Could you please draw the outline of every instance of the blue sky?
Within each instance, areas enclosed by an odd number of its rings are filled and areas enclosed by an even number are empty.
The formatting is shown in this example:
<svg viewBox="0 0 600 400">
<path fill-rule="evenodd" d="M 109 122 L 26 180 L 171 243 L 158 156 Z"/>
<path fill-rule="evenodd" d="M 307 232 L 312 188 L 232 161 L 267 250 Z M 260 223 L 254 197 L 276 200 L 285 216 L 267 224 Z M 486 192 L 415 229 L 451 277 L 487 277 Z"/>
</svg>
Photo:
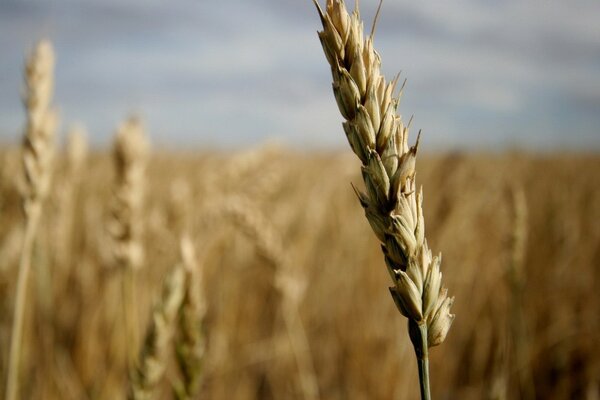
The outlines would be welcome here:
<svg viewBox="0 0 600 400">
<path fill-rule="evenodd" d="M 157 146 L 252 146 L 272 137 L 291 146 L 334 148 L 346 146 L 340 118 L 331 90 L 329 71 L 316 35 L 320 23 L 310 0 L 264 0 L 188 1 L 131 0 L 0 0 L 0 142 L 17 142 L 23 123 L 21 101 L 23 57 L 39 37 L 49 37 L 54 43 L 57 55 L 56 101 L 65 127 L 76 121 L 87 125 L 93 143 L 107 145 L 118 122 L 133 111 L 144 117 L 151 138 Z M 500 149 L 516 147 L 546 150 L 565 148 L 600 150 L 600 1 L 594 0 L 484 0 L 384 1 L 375 43 L 382 56 L 384 73 L 389 77 L 400 71 L 408 82 L 399 111 L 407 118 L 414 114 L 414 128 L 423 129 L 423 145 L 430 149 Z M 368 29 L 378 4 L 375 0 L 361 0 L 361 10 Z"/>
</svg>

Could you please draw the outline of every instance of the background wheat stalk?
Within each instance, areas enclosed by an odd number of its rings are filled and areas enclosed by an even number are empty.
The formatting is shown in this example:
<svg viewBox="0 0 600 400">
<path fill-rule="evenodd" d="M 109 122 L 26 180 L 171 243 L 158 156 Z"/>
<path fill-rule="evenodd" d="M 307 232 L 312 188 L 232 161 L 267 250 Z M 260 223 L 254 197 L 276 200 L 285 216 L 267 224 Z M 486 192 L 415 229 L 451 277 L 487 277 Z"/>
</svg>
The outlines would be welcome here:
<svg viewBox="0 0 600 400">
<path fill-rule="evenodd" d="M 364 37 L 363 26 L 357 5 L 351 16 L 347 11 L 343 0 L 327 0 L 325 11 L 313 0 L 318 10 L 323 27 L 319 37 L 333 75 L 333 90 L 340 111 L 345 120 L 343 127 L 351 147 L 362 163 L 362 174 L 366 189 L 364 193 L 355 189 L 370 225 L 382 244 L 382 248 L 390 275 L 394 284 L 390 291 L 399 311 L 409 319 L 409 334 L 415 349 L 418 362 L 422 399 L 430 399 L 428 363 L 428 348 L 443 343 L 454 317 L 449 311 L 453 298 L 448 297 L 446 289 L 442 288 L 440 267 L 441 255 L 433 257 L 426 240 L 422 207 L 422 188 L 417 193 L 415 182 L 415 165 L 419 139 L 413 147 L 408 147 L 408 131 L 397 112 L 399 100 L 394 94 L 398 78 L 388 83 L 380 72 L 380 57 L 373 47 L 373 36 L 377 15 L 370 36 Z"/>
<path fill-rule="evenodd" d="M 165 282 L 160 300 L 153 311 L 150 324 L 147 330 L 144 342 L 136 368 L 133 372 L 130 387 L 128 394 L 128 399 L 135 400 L 143 400 L 155 398 L 156 388 L 162 377 L 167 363 L 166 357 L 176 324 L 176 319 L 184 297 L 186 276 L 183 267 L 176 267 L 168 277 Z"/>
<path fill-rule="evenodd" d="M 205 354 L 204 324 L 207 308 L 199 267 L 193 244 L 189 236 L 185 233 L 180 243 L 183 266 L 185 274 L 184 293 L 177 320 L 178 331 L 179 335 L 175 344 L 176 348 L 176 360 L 182 376 L 181 382 L 174 386 L 174 395 L 179 400 L 190 400 L 196 398 L 200 389 L 202 368 Z"/>
<path fill-rule="evenodd" d="M 61 184 L 59 196 L 60 208 L 57 231 L 63 237 L 57 244 L 56 254 L 59 259 L 58 263 L 65 266 L 70 266 L 73 246 L 73 228 L 79 187 L 88 155 L 89 150 L 86 129 L 81 125 L 74 125 L 68 132 L 65 155 L 66 159 L 64 175 Z"/>
<path fill-rule="evenodd" d="M 219 206 L 212 217 L 221 218 L 228 220 L 254 242 L 258 251 L 274 268 L 274 283 L 282 298 L 280 307 L 285 326 L 298 370 L 299 385 L 304 399 L 316 400 L 320 398 L 317 378 L 309 343 L 299 311 L 299 306 L 306 288 L 305 280 L 301 277 L 286 253 L 279 234 L 265 216 L 252 203 L 242 196 L 232 196 L 221 200 Z"/>
<path fill-rule="evenodd" d="M 142 213 L 145 185 L 145 172 L 149 148 L 149 144 L 139 118 L 131 117 L 122 124 L 117 131 L 113 151 L 113 157 L 115 172 L 114 192 L 109 229 L 112 239 L 113 256 L 122 276 L 123 311 L 125 326 L 129 367 L 132 367 L 137 347 L 137 329 L 138 325 L 136 301 L 136 289 L 135 272 L 142 266 L 144 254 L 142 242 Z"/>
<path fill-rule="evenodd" d="M 27 61 L 25 67 L 25 78 L 26 90 L 24 98 L 24 102 L 27 114 L 27 121 L 22 150 L 22 154 L 25 180 L 23 190 L 23 208 L 25 216 L 25 235 L 23 240 L 17 285 L 13 324 L 12 329 L 6 393 L 6 400 L 12 400 L 17 397 L 19 376 L 19 360 L 21 352 L 22 336 L 28 277 L 31 265 L 31 256 L 44 201 L 48 195 L 50 189 L 57 120 L 56 114 L 51 107 L 51 102 L 53 90 L 54 54 L 51 43 L 46 40 L 39 42 Z"/>
<path fill-rule="evenodd" d="M 523 308 L 523 301 L 525 292 L 526 274 L 525 264 L 528 230 L 528 215 L 527 198 L 523 187 L 515 183 L 510 189 L 512 208 L 513 228 L 510 239 L 511 247 L 511 255 L 506 276 L 507 284 L 510 290 L 509 329 L 509 336 L 511 340 L 511 361 L 517 368 L 517 385 L 520 396 L 523 400 L 534 399 L 536 396 L 527 351 L 529 347 L 527 333 L 528 329 Z"/>
</svg>

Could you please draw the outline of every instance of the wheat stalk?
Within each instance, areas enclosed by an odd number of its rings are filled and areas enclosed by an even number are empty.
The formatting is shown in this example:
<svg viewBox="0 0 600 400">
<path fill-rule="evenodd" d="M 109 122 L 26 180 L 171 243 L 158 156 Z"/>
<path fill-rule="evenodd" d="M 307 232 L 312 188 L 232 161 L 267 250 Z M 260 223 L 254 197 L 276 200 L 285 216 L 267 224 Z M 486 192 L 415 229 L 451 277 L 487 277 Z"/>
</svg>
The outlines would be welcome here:
<svg viewBox="0 0 600 400">
<path fill-rule="evenodd" d="M 512 215 L 513 223 L 510 241 L 511 245 L 511 256 L 507 271 L 507 284 L 510 290 L 509 331 L 512 348 L 513 363 L 517 371 L 517 388 L 522 399 L 532 399 L 536 398 L 527 352 L 530 347 L 528 342 L 526 320 L 523 305 L 526 275 L 525 266 L 525 261 L 528 230 L 528 211 L 526 194 L 522 186 L 515 183 L 510 187 L 512 207 Z"/>
<path fill-rule="evenodd" d="M 57 239 L 54 245 L 57 262 L 63 270 L 70 267 L 72 261 L 73 249 L 73 232 L 76 213 L 77 195 L 77 190 L 81 180 L 83 169 L 88 153 L 88 148 L 87 135 L 84 126 L 77 125 L 70 128 L 68 133 L 66 147 L 66 163 L 63 177 L 54 185 L 58 188 L 55 192 L 58 199 L 58 208 L 55 219 L 55 234 Z"/>
<path fill-rule="evenodd" d="M 175 340 L 176 359 L 182 379 L 173 383 L 174 397 L 180 400 L 189 400 L 197 397 L 200 388 L 205 352 L 204 319 L 206 315 L 207 308 L 201 273 L 194 246 L 191 237 L 193 214 L 193 201 L 191 188 L 187 180 L 179 179 L 172 182 L 170 189 L 170 207 L 174 222 L 174 227 L 180 239 L 179 245 L 182 262 L 185 273 L 184 294 L 177 318 L 178 335 Z"/>
<path fill-rule="evenodd" d="M 211 216 L 228 220 L 253 242 L 259 254 L 267 260 L 274 269 L 274 275 L 275 287 L 282 296 L 281 310 L 291 347 L 299 373 L 299 385 L 305 399 L 319 399 L 320 397 L 314 364 L 310 351 L 310 346 L 306 332 L 299 313 L 299 305 L 304 295 L 306 285 L 284 248 L 280 235 L 275 228 L 261 212 L 249 201 L 243 197 L 232 197 L 221 199 L 219 205 Z"/>
<path fill-rule="evenodd" d="M 142 266 L 144 255 L 142 241 L 142 212 L 145 184 L 145 171 L 149 148 L 149 144 L 142 125 L 138 118 L 132 117 L 125 121 L 117 130 L 113 151 L 113 158 L 115 169 L 115 177 L 111 219 L 108 228 L 112 238 L 112 249 L 116 264 L 121 271 L 122 279 L 123 312 L 127 342 L 129 367 L 132 367 L 137 346 L 137 325 L 135 271 Z"/>
<path fill-rule="evenodd" d="M 151 321 L 147 330 L 143 346 L 139 356 L 138 363 L 132 375 L 127 399 L 136 400 L 143 400 L 155 398 L 155 390 L 164 373 L 166 362 L 166 357 L 176 324 L 176 319 L 184 297 L 185 277 L 185 270 L 181 267 L 176 267 L 165 282 L 160 300 L 153 310 Z"/>
<path fill-rule="evenodd" d="M 203 332 L 203 324 L 207 307 L 201 280 L 201 276 L 194 248 L 189 235 L 184 235 L 181 240 L 181 252 L 185 274 L 184 294 L 178 317 L 178 325 L 179 337 L 175 344 L 177 361 L 183 380 L 175 388 L 175 397 L 180 400 L 189 400 L 195 398 L 200 390 L 201 376 L 205 350 L 205 344 Z"/>
<path fill-rule="evenodd" d="M 422 399 L 430 399 L 428 363 L 428 348 L 443 342 L 454 318 L 449 311 L 453 301 L 442 286 L 440 268 L 441 256 L 433 256 L 426 242 L 422 204 L 422 188 L 417 193 L 415 182 L 415 164 L 419 141 L 412 147 L 408 147 L 408 131 L 397 112 L 399 98 L 393 97 L 398 78 L 388 83 L 380 72 L 380 57 L 373 47 L 373 32 L 365 38 L 358 7 L 349 15 L 343 0 L 327 0 L 326 9 L 322 10 L 317 0 L 313 0 L 317 8 L 324 29 L 318 34 L 333 76 L 333 90 L 340 111 L 345 120 L 343 127 L 351 147 L 362 163 L 362 175 L 366 189 L 364 193 L 355 189 L 370 225 L 381 242 L 386 264 L 394 285 L 389 289 L 399 311 L 409 320 L 409 334 L 415 349 L 418 362 Z"/>
<path fill-rule="evenodd" d="M 171 228 L 176 233 L 176 237 L 181 238 L 189 238 L 191 234 L 192 223 L 194 214 L 194 201 L 191 186 L 188 181 L 182 178 L 177 178 L 171 182 L 169 189 L 169 212 L 173 222 Z M 180 241 L 180 251 L 181 249 L 181 239 Z"/>
<path fill-rule="evenodd" d="M 48 195 L 50 189 L 55 142 L 55 136 L 57 121 L 57 116 L 50 104 L 53 92 L 54 52 L 50 42 L 43 40 L 36 47 L 28 59 L 25 66 L 25 79 L 26 89 L 24 102 L 27 113 L 27 121 L 23 144 L 23 161 L 25 180 L 23 190 L 23 206 L 25 217 L 25 231 L 22 248 L 17 285 L 13 324 L 12 328 L 6 392 L 6 400 L 13 400 L 17 397 L 19 376 L 19 358 L 21 353 L 23 324 L 28 277 L 31 265 L 31 256 L 44 201 Z"/>
<path fill-rule="evenodd" d="M 123 269 L 139 269 L 143 262 L 143 249 L 141 237 L 142 233 L 141 217 L 145 186 L 145 172 L 149 148 L 148 142 L 142 125 L 139 119 L 132 117 L 122 123 L 116 132 L 113 151 L 113 158 L 115 169 L 114 194 L 112 208 L 112 218 L 109 230 L 114 240 L 113 251 L 117 265 Z"/>
</svg>

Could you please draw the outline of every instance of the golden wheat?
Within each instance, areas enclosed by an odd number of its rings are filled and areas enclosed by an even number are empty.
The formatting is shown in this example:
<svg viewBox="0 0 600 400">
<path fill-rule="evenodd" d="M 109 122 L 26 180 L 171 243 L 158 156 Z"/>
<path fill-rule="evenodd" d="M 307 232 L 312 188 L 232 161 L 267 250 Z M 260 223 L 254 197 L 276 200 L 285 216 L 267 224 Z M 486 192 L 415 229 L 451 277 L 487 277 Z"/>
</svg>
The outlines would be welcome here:
<svg viewBox="0 0 600 400">
<path fill-rule="evenodd" d="M 27 285 L 31 263 L 31 257 L 44 202 L 50 190 L 57 118 L 51 107 L 53 89 L 54 55 L 52 45 L 47 41 L 40 41 L 26 63 L 25 72 L 26 93 L 24 101 L 27 113 L 27 122 L 23 144 L 23 161 L 25 177 L 23 192 L 23 207 L 26 221 L 16 293 L 13 325 L 12 330 L 6 392 L 6 400 L 13 400 L 17 397 L 19 381 L 19 359 L 21 355 L 23 322 L 27 292 Z"/>
<path fill-rule="evenodd" d="M 166 357 L 176 324 L 176 318 L 184 297 L 185 273 L 182 267 L 176 267 L 166 280 L 160 300 L 153 310 L 151 322 L 147 330 L 144 342 L 137 365 L 132 375 L 128 398 L 135 400 L 145 400 L 157 397 L 156 388 L 164 373 L 167 362 Z"/>
<path fill-rule="evenodd" d="M 113 156 L 115 175 L 111 213 L 108 229 L 112 239 L 112 252 L 116 265 L 121 273 L 123 318 L 129 369 L 133 367 L 138 338 L 137 334 L 138 324 L 137 289 L 136 272 L 143 264 L 144 252 L 142 243 L 143 223 L 142 213 L 145 185 L 145 172 L 149 148 L 149 144 L 140 120 L 135 117 L 131 117 L 119 126 L 114 139 Z"/>
<path fill-rule="evenodd" d="M 380 57 L 373 47 L 373 33 L 365 38 L 358 8 L 350 15 L 347 11 L 343 0 L 328 0 L 324 12 L 315 0 L 323 27 L 319 37 L 333 76 L 333 89 L 341 114 L 346 120 L 343 125 L 349 144 L 362 163 L 362 173 L 367 193 L 355 189 L 371 227 L 381 242 L 387 266 L 394 285 L 390 291 L 399 311 L 409 319 L 409 333 L 417 354 L 422 398 L 430 399 L 428 363 L 428 348 L 443 343 L 454 317 L 449 311 L 453 301 L 442 286 L 440 269 L 441 255 L 433 257 L 425 238 L 425 231 L 422 207 L 422 188 L 417 192 L 415 181 L 415 168 L 419 137 L 413 147 L 408 148 L 408 132 L 396 110 L 400 99 L 393 97 L 398 78 L 388 84 L 380 72 Z"/>
<path fill-rule="evenodd" d="M 55 115 L 51 106 L 53 54 L 49 43 L 41 43 L 29 59 L 25 72 L 27 123 L 22 151 L 0 148 L 0 344 L 4 348 L 0 371 L 7 376 L 6 398 L 58 399 L 175 398 L 250 399 L 254 398 L 411 399 L 419 395 L 410 378 L 416 368 L 408 339 L 398 341 L 397 310 L 380 288 L 388 277 L 369 268 L 382 260 L 376 241 L 382 240 L 394 282 L 393 295 L 401 312 L 426 319 L 428 346 L 441 342 L 450 324 L 449 299 L 437 291 L 442 318 L 427 313 L 425 299 L 441 281 L 438 262 L 427 249 L 423 228 L 422 195 L 414 183 L 418 143 L 408 147 L 408 130 L 395 112 L 394 83 L 387 84 L 379 74 L 379 57 L 372 47 L 372 33 L 363 43 L 357 59 L 349 33 L 361 30 L 358 13 L 343 13 L 343 2 L 333 1 L 321 15 L 326 26 L 321 34 L 327 57 L 343 64 L 333 69 L 334 88 L 351 145 L 362 162 L 366 193 L 357 192 L 377 237 L 370 235 L 346 181 L 361 179 L 349 156 L 327 153 L 303 153 L 265 146 L 239 153 L 211 151 L 198 155 L 157 153 L 147 167 L 151 185 L 144 185 L 148 152 L 146 139 L 117 138 L 113 157 L 116 173 L 111 186 L 110 157 L 97 153 L 87 157 L 86 146 L 74 136 L 53 169 Z M 435 397 L 472 400 L 484 398 L 598 399 L 600 306 L 597 295 L 600 195 L 597 186 L 600 158 L 596 155 L 545 155 L 439 154 L 419 165 L 419 180 L 438 192 L 427 200 L 428 238 L 442 249 L 447 262 L 458 267 L 446 280 L 460 294 L 455 308 L 473 316 L 455 327 L 443 348 L 433 356 Z M 137 346 L 137 319 L 152 307 L 143 345 Z M 522 180 L 510 201 L 499 195 L 517 176 Z M 10 310 L 16 268 L 19 272 L 12 320 Z M 131 120 L 118 130 L 142 132 Z M 112 214 L 107 231 L 104 212 L 108 203 Z M 357 85 L 360 105 L 347 92 Z M 125 357 L 129 357 L 130 379 L 126 388 Z M 397 216 L 401 225 L 385 225 L 389 216 Z M 26 170 L 18 190 L 19 162 Z M 343 59 L 339 55 L 337 34 L 343 46 Z M 139 282 L 138 292 L 125 283 Z M 122 280 L 115 279 L 115 270 L 125 274 Z M 145 267 L 133 280 L 133 270 Z"/>
<path fill-rule="evenodd" d="M 178 330 L 179 336 L 175 344 L 178 365 L 183 379 L 175 388 L 175 395 L 178 400 L 190 400 L 196 398 L 200 389 L 201 375 L 205 352 L 204 327 L 204 321 L 207 307 L 199 268 L 193 244 L 189 237 L 185 236 L 181 240 L 181 250 L 184 269 L 185 273 L 184 294 L 178 317 Z"/>
<path fill-rule="evenodd" d="M 298 311 L 299 304 L 304 296 L 306 283 L 297 269 L 292 267 L 292 263 L 281 242 L 280 235 L 259 210 L 248 200 L 239 196 L 221 199 L 219 206 L 212 209 L 212 218 L 228 220 L 254 242 L 258 251 L 271 265 L 274 269 L 274 279 L 275 285 L 282 295 L 281 309 L 299 373 L 299 382 L 301 390 L 305 399 L 320 399 L 316 374 L 306 333 Z"/>
</svg>

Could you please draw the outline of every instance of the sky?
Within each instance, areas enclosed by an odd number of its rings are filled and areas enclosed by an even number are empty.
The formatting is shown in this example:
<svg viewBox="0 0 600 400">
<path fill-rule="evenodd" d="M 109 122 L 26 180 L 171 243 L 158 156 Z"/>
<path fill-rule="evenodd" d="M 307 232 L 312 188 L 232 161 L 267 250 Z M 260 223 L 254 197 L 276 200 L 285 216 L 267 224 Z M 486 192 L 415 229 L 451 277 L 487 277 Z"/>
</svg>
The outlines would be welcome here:
<svg viewBox="0 0 600 400">
<path fill-rule="evenodd" d="M 38 39 L 46 36 L 53 42 L 57 57 L 55 103 L 60 112 L 63 131 L 74 123 L 84 123 L 94 144 L 107 147 L 119 122 L 132 113 L 142 116 L 152 141 L 157 147 L 246 147 L 272 140 L 291 146 L 326 149 L 347 146 L 331 87 L 331 76 L 316 34 L 321 25 L 311 0 L 0 0 L 0 143 L 18 142 L 24 122 L 21 100 L 23 59 Z M 414 114 L 413 130 L 422 129 L 422 147 L 434 150 L 484 149 L 491 150 L 522 148 L 533 150 L 600 150 L 600 0 L 428 0 L 416 1 L 384 0 L 374 45 L 381 55 L 383 72 L 389 79 L 399 72 L 408 80 L 399 110 L 406 120 Z M 368 32 L 379 0 L 362 0 L 359 5 Z"/>
</svg>

